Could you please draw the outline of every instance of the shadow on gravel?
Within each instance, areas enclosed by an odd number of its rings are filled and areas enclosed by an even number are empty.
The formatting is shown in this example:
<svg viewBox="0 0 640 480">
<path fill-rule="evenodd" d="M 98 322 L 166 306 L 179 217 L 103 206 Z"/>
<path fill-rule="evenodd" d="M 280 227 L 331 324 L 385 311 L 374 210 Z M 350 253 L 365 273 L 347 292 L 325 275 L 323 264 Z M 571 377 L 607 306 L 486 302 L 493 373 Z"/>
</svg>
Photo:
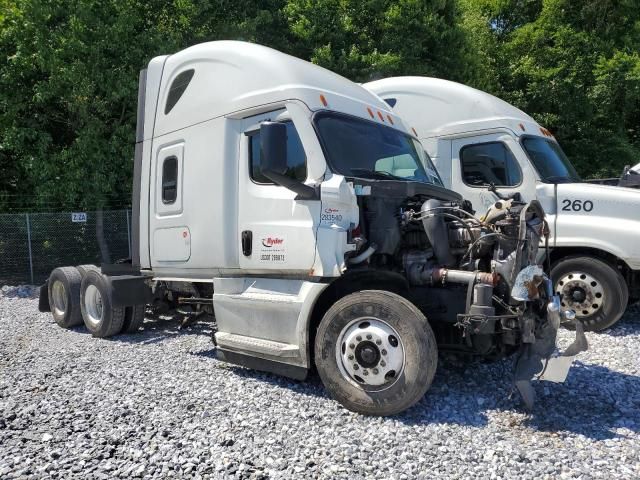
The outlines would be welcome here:
<svg viewBox="0 0 640 480">
<path fill-rule="evenodd" d="M 567 385 L 547 384 L 549 394 L 539 399 L 534 411 L 525 424 L 542 431 L 568 431 L 598 440 L 613 438 L 619 436 L 612 428 L 625 428 L 635 433 L 640 432 L 640 377 L 617 372 L 602 366 L 576 362 L 570 373 Z"/>
<path fill-rule="evenodd" d="M 144 345 L 162 342 L 175 337 L 188 335 L 203 336 L 210 336 L 214 323 L 213 319 L 206 317 L 192 323 L 184 328 L 180 328 L 180 317 L 152 318 L 146 317 L 144 324 L 144 330 L 134 334 L 120 335 L 109 338 L 110 341 Z"/>
<path fill-rule="evenodd" d="M 623 336 L 640 334 L 640 303 L 636 303 L 628 308 L 622 318 L 612 327 L 601 332 L 601 334 L 616 336 Z"/>
<path fill-rule="evenodd" d="M 492 364 L 472 363 L 463 368 L 445 363 L 438 371 L 432 387 L 417 405 L 391 419 L 410 426 L 430 424 L 452 424 L 476 427 L 483 427 L 489 423 L 488 412 L 499 412 L 499 417 L 492 418 L 506 430 L 523 427 L 554 434 L 569 432 L 597 440 L 611 439 L 622 436 L 613 429 L 625 428 L 636 434 L 640 431 L 640 377 L 613 371 L 605 367 L 576 362 L 565 385 L 539 381 L 534 384 L 538 397 L 532 413 L 525 411 L 517 393 L 511 391 L 511 361 Z M 281 388 L 286 388 L 302 395 L 329 398 L 317 374 L 313 374 L 304 382 L 293 381 L 279 376 L 230 365 L 228 368 L 240 377 L 254 379 Z M 215 359 L 215 349 L 192 354 Z M 369 417 L 361 416 L 362 421 L 368 421 Z"/>
</svg>

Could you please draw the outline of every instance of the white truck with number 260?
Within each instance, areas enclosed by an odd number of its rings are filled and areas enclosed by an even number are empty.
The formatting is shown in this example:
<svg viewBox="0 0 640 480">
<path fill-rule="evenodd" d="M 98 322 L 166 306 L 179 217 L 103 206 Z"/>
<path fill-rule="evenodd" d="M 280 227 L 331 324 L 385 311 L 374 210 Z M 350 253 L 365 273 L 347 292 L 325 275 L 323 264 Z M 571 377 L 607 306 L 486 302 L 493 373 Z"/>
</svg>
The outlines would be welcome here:
<svg viewBox="0 0 640 480">
<path fill-rule="evenodd" d="M 500 197 L 508 197 L 518 194 L 525 201 L 538 200 L 544 207 L 551 231 L 548 251 L 540 251 L 550 263 L 555 292 L 560 296 L 563 309 L 572 309 L 586 330 L 602 330 L 620 320 L 629 302 L 640 298 L 640 190 L 582 182 L 552 134 L 524 112 L 494 96 L 461 84 L 441 79 L 417 76 L 388 78 L 368 83 L 365 87 L 389 103 L 408 125 L 414 128 L 441 176 L 444 186 L 457 192 L 472 202 L 475 210 L 481 214 Z"/>
</svg>

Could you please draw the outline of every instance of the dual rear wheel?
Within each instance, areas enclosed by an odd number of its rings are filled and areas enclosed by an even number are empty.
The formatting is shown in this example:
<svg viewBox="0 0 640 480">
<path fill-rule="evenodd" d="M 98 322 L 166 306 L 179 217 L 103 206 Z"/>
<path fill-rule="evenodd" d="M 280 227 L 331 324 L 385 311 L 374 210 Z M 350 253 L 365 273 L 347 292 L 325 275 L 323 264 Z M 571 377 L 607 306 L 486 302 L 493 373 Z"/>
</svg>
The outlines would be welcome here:
<svg viewBox="0 0 640 480">
<path fill-rule="evenodd" d="M 48 288 L 50 309 L 57 324 L 64 328 L 70 328 L 84 323 L 85 327 L 96 337 L 104 338 L 123 333 L 136 333 L 140 328 L 144 320 L 145 305 L 137 305 L 125 307 L 116 307 L 112 305 L 110 287 L 106 278 L 100 271 L 98 267 L 91 265 L 83 265 L 79 267 L 66 267 L 56 268 L 49 277 Z"/>
</svg>

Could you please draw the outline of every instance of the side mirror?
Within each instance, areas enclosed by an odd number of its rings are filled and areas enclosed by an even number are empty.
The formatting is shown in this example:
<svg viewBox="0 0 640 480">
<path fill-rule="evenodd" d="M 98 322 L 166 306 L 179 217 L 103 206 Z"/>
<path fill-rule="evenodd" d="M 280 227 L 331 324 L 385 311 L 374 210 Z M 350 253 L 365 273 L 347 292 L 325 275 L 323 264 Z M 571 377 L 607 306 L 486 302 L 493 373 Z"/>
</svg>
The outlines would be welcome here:
<svg viewBox="0 0 640 480">
<path fill-rule="evenodd" d="M 276 122 L 265 122 L 260 125 L 261 159 L 261 163 L 263 174 L 269 178 L 269 174 L 274 173 L 280 175 L 286 174 L 287 168 L 287 130 L 285 124 Z"/>
<path fill-rule="evenodd" d="M 263 122 L 260 127 L 261 170 L 263 175 L 271 180 L 276 184 L 286 188 L 296 193 L 298 200 L 319 200 L 319 190 L 287 175 L 288 166 L 287 161 L 287 128 L 285 124 L 276 122 Z"/>
</svg>

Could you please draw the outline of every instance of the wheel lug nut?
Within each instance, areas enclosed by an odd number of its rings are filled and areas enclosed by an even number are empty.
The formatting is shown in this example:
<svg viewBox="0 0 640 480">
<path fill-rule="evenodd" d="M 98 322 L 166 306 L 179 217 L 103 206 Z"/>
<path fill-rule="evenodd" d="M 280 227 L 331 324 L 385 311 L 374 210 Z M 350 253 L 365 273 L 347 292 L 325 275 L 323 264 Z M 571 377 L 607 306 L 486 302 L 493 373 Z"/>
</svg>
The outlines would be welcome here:
<svg viewBox="0 0 640 480">
<path fill-rule="evenodd" d="M 381 345 L 382 341 L 379 339 L 377 339 L 376 342 L 377 345 Z"/>
<path fill-rule="evenodd" d="M 369 341 L 370 340 L 372 339 L 372 335 L 371 334 L 367 334 L 366 337 Z"/>
<path fill-rule="evenodd" d="M 378 374 L 379 372 L 380 371 L 376 368 L 373 368 L 372 370 L 373 374 Z"/>
<path fill-rule="evenodd" d="M 353 367 L 354 370 L 358 370 L 359 369 L 359 365 L 358 364 L 354 364 Z"/>
<path fill-rule="evenodd" d="M 387 353 L 386 349 L 383 349 L 381 352 L 382 355 L 387 355 Z"/>
<path fill-rule="evenodd" d="M 381 367 L 385 367 L 386 365 L 386 363 L 383 359 L 381 362 L 380 360 L 380 365 Z"/>
<path fill-rule="evenodd" d="M 351 360 L 353 360 L 354 359 L 354 355 L 350 354 L 349 356 L 348 354 L 348 359 Z"/>
<path fill-rule="evenodd" d="M 367 376 L 369 374 L 368 370 L 363 370 L 363 375 Z"/>
<path fill-rule="evenodd" d="M 362 339 L 362 337 L 361 336 L 357 336 L 356 339 L 357 341 L 361 341 Z"/>
<path fill-rule="evenodd" d="M 351 349 L 354 349 L 355 347 L 355 346 L 353 343 L 349 345 L 350 350 Z"/>
</svg>

